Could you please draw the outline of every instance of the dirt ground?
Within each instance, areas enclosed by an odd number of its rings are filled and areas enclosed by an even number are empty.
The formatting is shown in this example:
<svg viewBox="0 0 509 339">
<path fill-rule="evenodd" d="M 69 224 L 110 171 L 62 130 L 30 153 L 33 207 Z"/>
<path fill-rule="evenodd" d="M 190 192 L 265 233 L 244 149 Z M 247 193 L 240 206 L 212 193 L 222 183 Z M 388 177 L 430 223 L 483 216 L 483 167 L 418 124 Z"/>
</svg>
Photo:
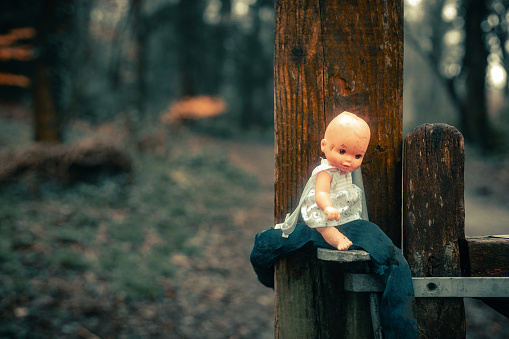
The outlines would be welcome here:
<svg viewBox="0 0 509 339">
<path fill-rule="evenodd" d="M 211 229 L 209 234 L 210 242 L 206 249 L 207 255 L 201 260 L 186 258 L 172 258 L 184 269 L 180 286 L 191 286 L 184 291 L 179 291 L 179 307 L 184 315 L 178 331 L 183 337 L 190 338 L 240 338 L 273 338 L 273 292 L 259 284 L 251 269 L 248 259 L 255 233 L 273 223 L 273 145 L 247 144 L 225 141 L 216 142 L 229 153 L 232 162 L 245 170 L 258 176 L 261 188 L 253 204 L 235 212 L 235 225 Z M 500 234 L 509 234 L 507 222 L 507 194 L 500 189 L 500 181 L 505 174 L 498 164 L 491 165 L 472 156 L 467 158 L 465 175 L 466 181 L 467 235 Z M 467 338 L 509 338 L 509 320 L 477 300 L 465 299 L 467 322 Z M 498 179 L 481 184 L 479 180 L 483 173 L 489 173 Z"/>
<path fill-rule="evenodd" d="M 273 160 L 272 145 L 252 144 L 241 144 L 234 142 L 207 140 L 208 143 L 215 142 L 229 154 L 232 162 L 239 167 L 259 177 L 260 188 L 253 200 L 253 205 L 234 210 L 234 225 L 213 226 L 206 234 L 197 236 L 209 237 L 204 257 L 200 259 L 176 256 L 172 259 L 182 270 L 177 286 L 185 286 L 185 290 L 179 288 L 177 300 L 182 316 L 177 329 L 178 335 L 183 338 L 255 338 L 263 339 L 274 338 L 273 307 L 273 291 L 258 282 L 249 262 L 249 257 L 255 234 L 272 223 L 273 219 Z"/>
</svg>

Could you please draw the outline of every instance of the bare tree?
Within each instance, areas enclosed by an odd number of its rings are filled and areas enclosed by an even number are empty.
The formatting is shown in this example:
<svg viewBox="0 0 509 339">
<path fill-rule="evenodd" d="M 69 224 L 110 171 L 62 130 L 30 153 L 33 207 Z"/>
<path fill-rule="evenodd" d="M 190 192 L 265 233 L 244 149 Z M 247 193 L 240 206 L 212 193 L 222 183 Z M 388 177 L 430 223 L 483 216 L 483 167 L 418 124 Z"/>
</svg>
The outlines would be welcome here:
<svg viewBox="0 0 509 339">
<path fill-rule="evenodd" d="M 492 146 L 492 133 L 489 125 L 487 108 L 486 91 L 486 71 L 488 52 L 485 46 L 481 24 L 487 16 L 488 12 L 485 2 L 476 0 L 465 0 L 465 54 L 463 67 L 463 71 L 466 75 L 466 93 L 465 100 L 460 104 L 461 112 L 461 130 L 466 139 L 487 149 Z"/>
<path fill-rule="evenodd" d="M 33 89 L 34 123 L 35 140 L 47 142 L 62 142 L 62 125 L 65 111 L 70 101 L 70 93 L 66 92 L 70 87 L 66 64 L 72 49 L 72 44 L 69 34 L 71 27 L 74 13 L 76 9 L 74 1 L 56 0 L 46 0 L 41 3 L 42 9 L 36 27 L 37 34 L 36 45 L 36 57 L 34 61 Z"/>
<path fill-rule="evenodd" d="M 412 45 L 423 56 L 427 59 L 438 80 L 442 82 L 452 103 L 458 108 L 459 114 L 460 129 L 467 141 L 485 148 L 492 148 L 495 142 L 494 133 L 489 121 L 487 102 L 486 75 L 487 61 L 489 53 L 484 42 L 485 37 L 481 25 L 489 13 L 487 3 L 483 1 L 463 0 L 460 4 L 458 12 L 459 18 L 464 21 L 463 30 L 464 39 L 461 43 L 464 54 L 459 63 L 460 71 L 453 75 L 444 73 L 443 68 L 448 47 L 444 45 L 445 36 L 451 29 L 451 23 L 445 23 L 442 18 L 442 11 L 447 1 L 441 0 L 425 2 L 424 18 L 418 25 L 413 24 L 406 32 L 406 41 Z"/>
<path fill-rule="evenodd" d="M 203 42 L 201 38 L 203 30 L 203 19 L 202 21 L 204 3 L 203 0 L 196 0 L 192 1 L 180 1 L 177 7 L 178 14 L 176 24 L 176 28 L 178 43 L 179 65 L 181 97 L 197 95 L 199 91 L 198 80 L 202 75 L 200 72 L 200 47 Z"/>
<path fill-rule="evenodd" d="M 144 112 L 144 102 L 146 94 L 145 73 L 147 54 L 147 31 L 145 21 L 143 14 L 142 1 L 140 0 L 131 0 L 131 7 L 132 13 L 134 34 L 135 38 L 134 45 L 134 49 L 136 68 L 136 82 L 135 105 L 139 116 L 142 116 Z"/>
</svg>

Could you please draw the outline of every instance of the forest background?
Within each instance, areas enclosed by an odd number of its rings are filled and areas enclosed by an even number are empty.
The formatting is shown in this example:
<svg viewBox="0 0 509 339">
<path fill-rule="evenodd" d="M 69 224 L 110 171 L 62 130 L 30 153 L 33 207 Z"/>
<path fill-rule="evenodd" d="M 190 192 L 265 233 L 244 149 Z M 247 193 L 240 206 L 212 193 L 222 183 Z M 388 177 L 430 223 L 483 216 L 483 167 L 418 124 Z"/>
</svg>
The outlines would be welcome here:
<svg viewBox="0 0 509 339">
<path fill-rule="evenodd" d="M 5 0 L 0 3 L 0 299 L 0 337 L 38 338 L 157 337 L 196 338 L 272 338 L 272 292 L 259 285 L 247 261 L 254 234 L 273 223 L 273 82 L 274 2 L 269 0 L 44 0 Z M 508 169 L 509 115 L 507 72 L 509 68 L 509 0 L 405 0 L 404 135 L 422 123 L 445 122 L 460 128 L 467 142 L 466 189 L 467 235 L 508 234 L 509 173 Z M 509 322 L 476 301 L 467 301 L 469 337 L 505 338 Z"/>
</svg>

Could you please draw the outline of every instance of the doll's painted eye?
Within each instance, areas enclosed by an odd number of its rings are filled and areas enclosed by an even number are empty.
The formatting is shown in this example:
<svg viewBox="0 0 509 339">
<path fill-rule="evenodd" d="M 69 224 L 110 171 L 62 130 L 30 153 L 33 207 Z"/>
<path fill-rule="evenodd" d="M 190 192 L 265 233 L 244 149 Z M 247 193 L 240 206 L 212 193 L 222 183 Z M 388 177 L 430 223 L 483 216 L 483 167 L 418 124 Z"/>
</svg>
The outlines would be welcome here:
<svg viewBox="0 0 509 339">
<path fill-rule="evenodd" d="M 342 149 L 340 151 L 339 149 L 339 154 L 342 154 L 340 155 L 346 154 L 346 150 Z"/>
<path fill-rule="evenodd" d="M 355 156 L 355 159 L 360 159 L 363 157 L 361 156 L 363 155 L 359 154 Z"/>
</svg>

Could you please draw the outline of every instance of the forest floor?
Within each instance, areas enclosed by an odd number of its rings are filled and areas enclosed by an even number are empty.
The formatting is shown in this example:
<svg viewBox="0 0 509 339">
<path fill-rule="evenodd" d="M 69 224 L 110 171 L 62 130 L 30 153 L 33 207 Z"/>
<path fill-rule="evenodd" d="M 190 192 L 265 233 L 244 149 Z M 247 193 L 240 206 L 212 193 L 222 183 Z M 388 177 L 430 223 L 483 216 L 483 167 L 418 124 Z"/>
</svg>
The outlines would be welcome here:
<svg viewBox="0 0 509 339">
<path fill-rule="evenodd" d="M 130 236 L 108 230 L 107 222 L 117 225 L 145 208 L 143 199 L 134 201 L 141 206 L 127 205 L 101 212 L 97 208 L 88 210 L 96 213 L 97 227 L 85 231 L 94 233 L 91 240 L 64 241 L 60 238 L 49 244 L 40 239 L 52 232 L 40 223 L 47 219 L 25 219 L 24 214 L 50 213 L 45 210 L 54 208 L 65 211 L 58 214 L 60 227 L 62 218 L 77 218 L 67 210 L 74 208 L 59 202 L 45 203 L 40 196 L 35 199 L 22 197 L 15 204 L 28 206 L 28 212 L 20 210 L 15 213 L 4 208 L 0 215 L 0 223 L 8 224 L 18 233 L 25 229 L 29 230 L 30 239 L 2 240 L 0 248 L 1 279 L 0 286 L 0 337 L 40 338 L 239 338 L 268 339 L 274 337 L 273 307 L 273 292 L 258 282 L 249 262 L 249 256 L 256 233 L 273 224 L 273 146 L 270 140 L 251 138 L 220 138 L 186 132 L 163 142 L 169 149 L 163 149 L 159 159 L 168 159 L 167 164 L 157 165 L 165 167 L 174 186 L 161 188 L 162 194 L 175 195 L 174 188 L 188 195 L 179 195 L 170 203 L 183 205 L 173 209 L 170 218 L 186 217 L 182 224 L 186 232 L 174 246 L 178 250 L 166 249 L 163 257 L 141 256 L 125 262 L 118 256 L 117 261 L 128 267 L 119 273 L 137 275 L 140 280 L 155 280 L 163 293 L 142 292 L 153 287 L 145 281 L 129 280 L 122 287 L 135 285 L 142 290 L 134 297 L 130 296 L 132 289 L 118 289 L 109 279 L 115 279 L 115 261 L 104 267 L 85 263 L 74 264 L 51 257 L 57 246 L 66 246 L 92 260 L 101 257 L 101 243 L 129 255 L 134 251 L 155 251 L 160 242 L 161 228 L 147 226 L 147 232 Z M 467 157 L 465 177 L 466 183 L 467 235 L 508 234 L 509 168 L 506 163 Z M 467 338 L 509 338 L 509 320 L 478 301 L 466 298 Z M 137 270 L 144 258 L 152 260 L 167 260 L 171 266 L 170 273 L 153 276 L 149 271 Z M 19 274 L 28 280 L 22 287 L 8 283 L 6 269 Z M 129 226 L 140 228 L 150 222 L 156 209 L 149 209 L 150 213 L 135 217 L 138 222 Z M 93 199 L 97 192 L 88 187 L 79 189 Z M 209 190 L 203 184 L 217 180 L 222 185 Z M 30 265 L 31 271 L 23 273 L 15 265 Z M 155 183 L 163 186 L 167 176 L 160 174 Z M 6 251 L 23 252 L 19 260 Z M 28 136 L 25 126 L 15 137 Z M 494 178 L 481 184 L 479 178 L 487 176 Z M 113 190 L 109 184 L 100 186 L 100 190 Z M 219 172 L 210 177 L 200 170 Z M 150 162 L 153 155 L 148 154 L 142 161 Z M 202 199 L 203 194 L 213 195 L 211 200 Z M 130 246 L 128 252 L 121 251 L 130 240 Z M 84 217 L 78 227 L 91 220 Z M 157 199 L 163 199 L 156 186 Z M 196 177 L 203 174 L 206 180 L 201 181 Z M 157 144 L 151 151 L 159 153 Z M 154 263 L 154 269 L 165 270 Z M 162 203 L 157 209 L 166 209 Z M 150 180 L 146 175 L 141 181 Z M 143 238 L 136 244 L 136 237 Z M 123 241 L 115 242 L 115 236 Z M 14 231 L 9 236 L 17 237 Z"/>
</svg>

